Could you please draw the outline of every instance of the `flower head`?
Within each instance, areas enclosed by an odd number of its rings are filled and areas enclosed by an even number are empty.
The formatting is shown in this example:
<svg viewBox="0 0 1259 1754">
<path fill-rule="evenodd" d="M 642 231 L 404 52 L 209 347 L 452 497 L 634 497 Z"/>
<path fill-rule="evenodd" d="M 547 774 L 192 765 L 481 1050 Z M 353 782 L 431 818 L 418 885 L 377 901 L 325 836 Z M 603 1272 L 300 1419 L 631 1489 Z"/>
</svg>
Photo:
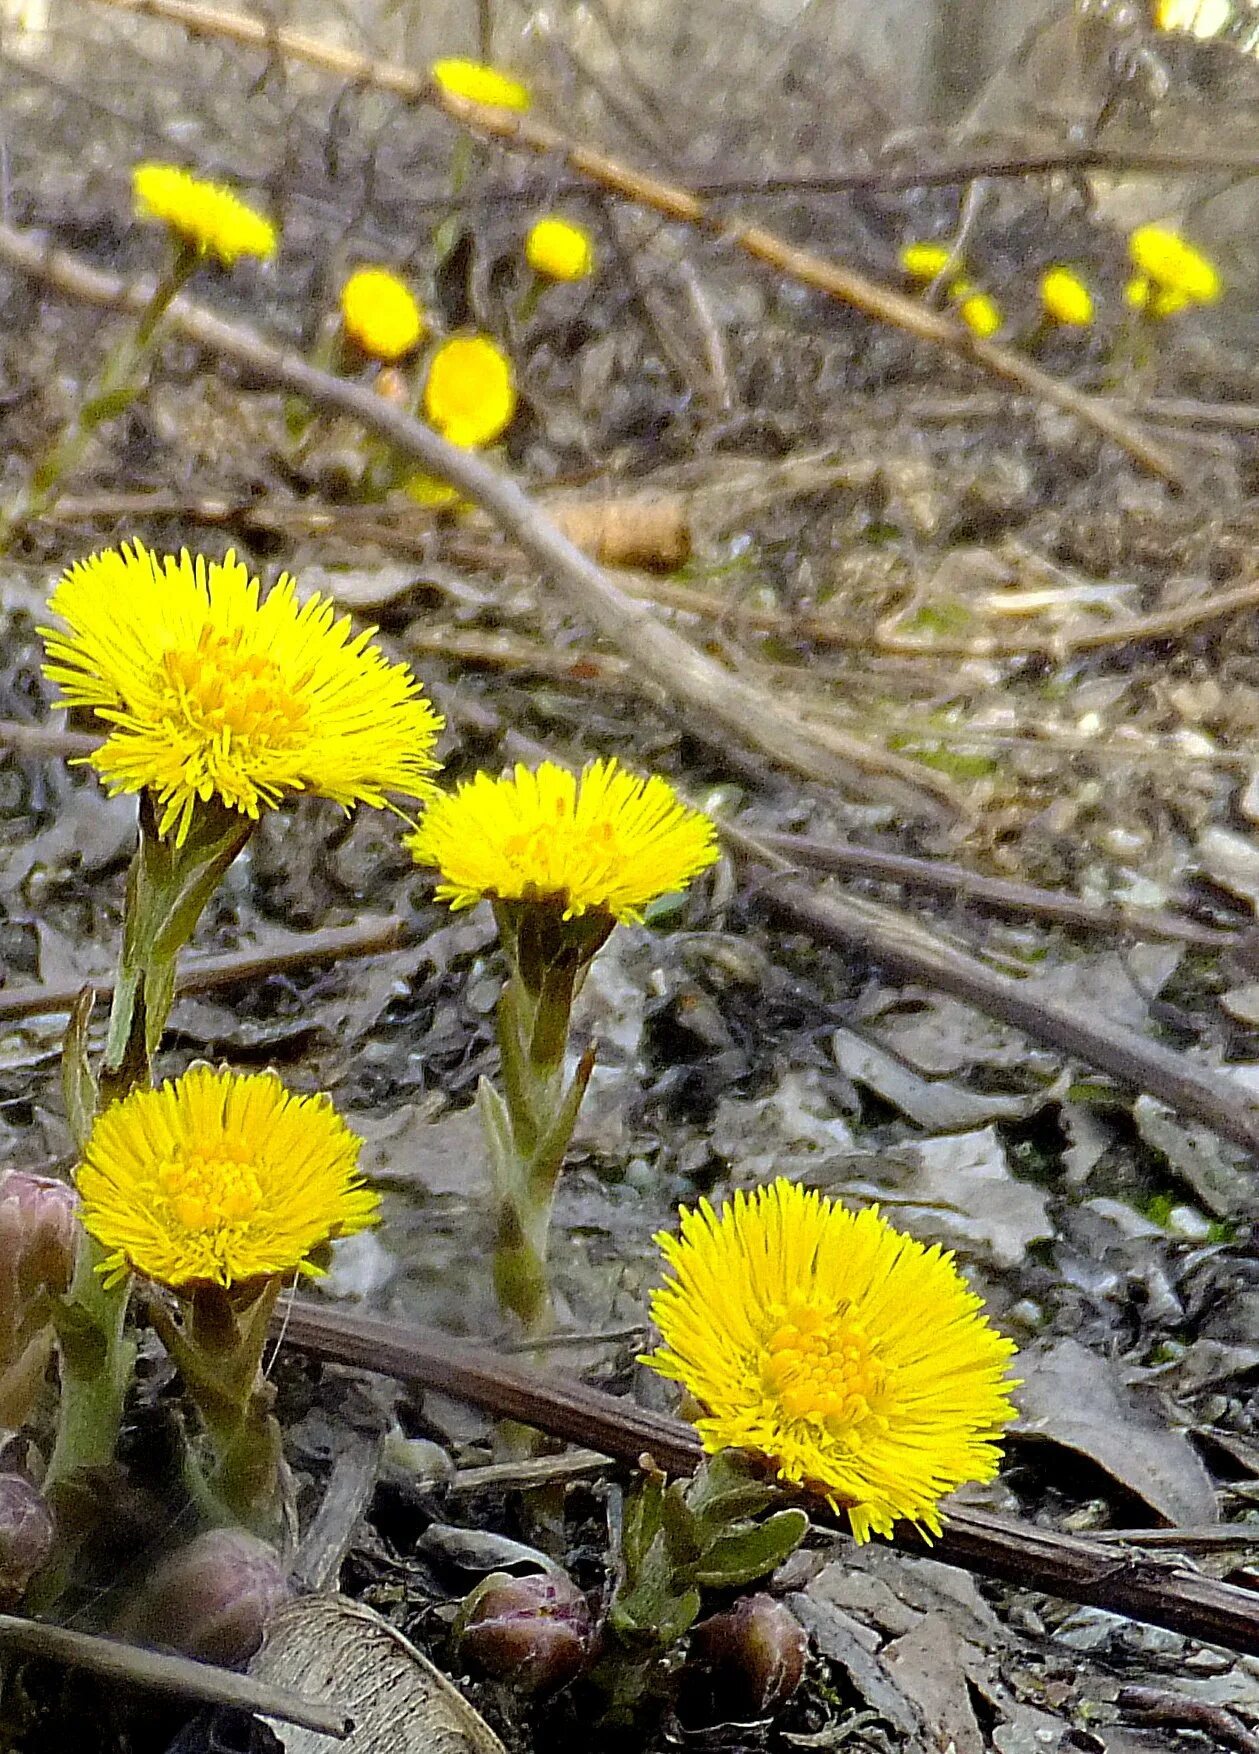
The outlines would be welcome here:
<svg viewBox="0 0 1259 1754">
<path fill-rule="evenodd" d="M 1071 269 L 1060 265 L 1049 269 L 1041 276 L 1040 287 L 1041 302 L 1046 315 L 1058 324 L 1069 327 L 1088 327 L 1094 321 L 1095 305 L 1092 294 L 1084 280 Z"/>
<path fill-rule="evenodd" d="M 932 280 L 945 271 L 953 261 L 953 251 L 948 245 L 924 242 L 915 242 L 904 246 L 899 253 L 899 261 L 904 272 L 914 279 Z"/>
<path fill-rule="evenodd" d="M 1185 241 L 1177 232 L 1162 226 L 1151 224 L 1136 228 L 1129 237 L 1129 257 L 1138 275 L 1151 283 L 1154 289 L 1179 295 L 1185 303 L 1213 303 L 1221 296 L 1222 284 L 1218 270 L 1206 255 Z"/>
<path fill-rule="evenodd" d="M 510 359 L 486 336 L 453 337 L 438 348 L 431 362 L 424 392 L 424 406 L 427 419 L 451 444 L 471 449 L 490 444 L 507 428 L 516 410 L 516 396 Z"/>
<path fill-rule="evenodd" d="M 173 1288 L 211 1282 L 225 1287 L 292 1271 L 317 1273 L 310 1255 L 334 1238 L 355 1233 L 377 1221 L 378 1199 L 356 1173 L 360 1144 L 325 1096 L 295 1096 L 270 1072 L 246 1075 L 200 1065 L 157 1089 L 139 1089 L 98 1114 L 77 1175 L 84 1226 L 108 1253 L 104 1271 L 114 1282 L 130 1270 Z"/>
<path fill-rule="evenodd" d="M 665 1344 L 642 1361 L 685 1386 L 706 1410 L 696 1425 L 707 1451 L 738 1447 L 768 1456 L 783 1479 L 823 1494 L 836 1507 L 846 1507 L 855 1539 L 889 1533 L 898 1517 L 939 1532 L 938 1500 L 964 1482 L 990 1480 L 998 1468 L 1000 1433 L 1014 1416 L 1006 1371 L 1014 1345 L 994 1330 L 947 1255 L 895 1231 L 871 1208 L 856 1213 L 781 1179 L 749 1196 L 738 1192 L 718 1215 L 707 1202 L 681 1213 L 681 1237 L 657 1237 L 674 1276 L 652 1295 L 652 1314 Z"/>
<path fill-rule="evenodd" d="M 228 187 L 195 177 L 178 166 L 145 162 L 133 169 L 133 192 L 137 216 L 165 223 L 172 233 L 200 254 L 213 254 L 227 267 L 244 255 L 267 259 L 275 254 L 277 239 L 275 228 L 266 218 L 238 198 Z"/>
<path fill-rule="evenodd" d="M 1125 301 L 1129 307 L 1159 321 L 1177 314 L 1188 307 L 1192 302 L 1187 294 L 1180 290 L 1158 287 L 1147 277 L 1140 275 L 1131 277 L 1125 287 Z"/>
<path fill-rule="evenodd" d="M 536 221 L 527 234 L 525 250 L 527 263 L 537 273 L 558 281 L 576 282 L 589 276 L 593 270 L 594 262 L 593 246 L 589 235 L 584 229 L 561 218 L 551 217 Z"/>
<path fill-rule="evenodd" d="M 990 338 L 1001 328 L 1003 320 L 1001 309 L 995 300 L 988 294 L 974 289 L 968 282 L 958 281 L 951 289 L 951 295 L 957 302 L 958 315 L 969 330 L 980 339 Z"/>
<path fill-rule="evenodd" d="M 483 773 L 430 803 L 406 844 L 417 862 L 437 866 L 442 878 L 436 894 L 457 910 L 483 899 L 562 902 L 565 919 L 596 911 L 618 921 L 637 921 L 650 901 L 683 887 L 718 858 L 714 825 L 706 816 L 683 805 L 668 782 L 657 775 L 645 780 L 620 768 L 614 758 L 590 762 L 579 776 L 546 761 L 533 771 L 519 764 L 510 776 L 499 778 Z"/>
<path fill-rule="evenodd" d="M 424 322 L 418 303 L 404 282 L 397 276 L 384 268 L 364 267 L 352 274 L 342 289 L 340 302 L 344 332 L 368 354 L 383 361 L 396 361 L 411 351 L 424 333 Z"/>
<path fill-rule="evenodd" d="M 523 84 L 489 66 L 465 58 L 454 57 L 435 60 L 430 69 L 433 79 L 446 94 L 484 105 L 520 112 L 528 110 L 531 104 L 530 94 Z"/>
<path fill-rule="evenodd" d="M 196 805 L 213 799 L 255 820 L 290 791 L 309 790 L 347 807 L 359 801 L 382 806 L 390 793 L 419 798 L 432 794 L 433 750 L 441 724 L 406 665 L 390 663 L 371 641 L 371 630 L 356 634 L 330 601 L 316 595 L 299 604 L 293 580 L 284 575 L 267 595 L 230 551 L 222 563 L 188 555 L 158 557 L 138 543 L 97 554 L 69 569 L 54 591 L 49 607 L 63 625 L 43 630 L 48 658 L 44 673 L 61 688 L 63 706 L 88 706 L 112 729 L 90 759 L 112 795 L 150 790 L 156 797 L 162 836 L 174 827 L 179 845 L 185 840 Z"/>
</svg>

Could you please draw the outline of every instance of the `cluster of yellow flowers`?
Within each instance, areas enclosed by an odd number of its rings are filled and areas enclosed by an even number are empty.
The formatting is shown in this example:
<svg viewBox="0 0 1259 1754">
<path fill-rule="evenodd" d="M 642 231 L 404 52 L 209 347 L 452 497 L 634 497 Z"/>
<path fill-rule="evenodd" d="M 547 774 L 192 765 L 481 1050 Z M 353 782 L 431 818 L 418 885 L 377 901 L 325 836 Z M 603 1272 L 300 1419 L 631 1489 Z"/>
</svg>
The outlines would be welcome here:
<svg viewBox="0 0 1259 1754">
<path fill-rule="evenodd" d="M 576 774 L 549 762 L 502 777 L 481 773 L 447 793 L 433 783 L 439 720 L 412 675 L 316 596 L 300 604 L 287 577 L 266 593 L 237 560 L 154 555 L 139 543 L 95 555 L 68 570 L 52 596 L 46 670 L 65 706 L 90 707 L 107 731 L 91 760 L 110 792 L 148 791 L 159 803 L 163 834 L 187 835 L 203 808 L 227 809 L 251 819 L 302 789 L 346 805 L 408 796 L 425 807 L 405 841 L 416 863 L 436 868 L 439 897 L 458 910 L 485 899 L 569 921 L 637 922 L 656 898 L 685 887 L 718 858 L 715 825 L 658 776 L 641 778 L 604 759 Z M 1013 1347 L 991 1329 L 948 1258 L 897 1233 L 872 1211 L 855 1213 L 782 1182 L 724 1209 L 682 1213 L 682 1237 L 659 1239 L 673 1274 L 652 1305 L 664 1344 L 646 1362 L 684 1383 L 705 1409 L 698 1428 L 710 1450 L 733 1444 L 765 1454 L 784 1477 L 845 1506 L 859 1540 L 903 1517 L 936 1530 L 940 1497 L 965 1480 L 990 1477 L 1010 1410 L 1005 1370 Z M 322 1269 L 328 1243 L 378 1221 L 378 1200 L 357 1172 L 359 1143 L 325 1097 L 294 1096 L 275 1077 L 199 1066 L 157 1089 L 138 1089 L 98 1114 L 76 1175 L 84 1226 L 104 1251 L 100 1269 L 111 1283 L 133 1272 L 172 1288 L 243 1287 Z"/>
<path fill-rule="evenodd" d="M 1134 229 L 1128 240 L 1129 257 L 1135 272 L 1125 287 L 1126 304 L 1150 319 L 1163 319 L 1196 304 L 1214 303 L 1223 291 L 1219 272 L 1207 256 L 1170 228 L 1152 224 Z M 997 333 L 1004 319 L 997 301 L 969 283 L 952 247 L 944 243 L 914 241 L 901 248 L 898 259 L 903 272 L 914 282 L 927 283 L 944 278 L 948 295 L 965 325 L 981 338 Z M 1095 322 L 1097 306 L 1094 294 L 1080 270 L 1063 262 L 1044 269 L 1037 284 L 1043 323 L 1068 328 L 1088 328 Z"/>
<path fill-rule="evenodd" d="M 948 245 L 917 241 L 904 247 L 899 256 L 901 267 L 912 280 L 928 283 L 946 275 L 952 275 L 947 284 L 948 295 L 964 325 L 980 339 L 988 339 L 1000 330 L 1004 319 L 999 305 L 989 294 L 977 288 L 967 279 L 953 250 Z"/>
<path fill-rule="evenodd" d="M 45 669 L 64 707 L 91 711 L 103 732 L 89 762 L 110 794 L 139 794 L 149 902 L 128 891 L 128 928 L 117 993 L 141 991 L 154 1013 L 116 999 L 111 1024 L 150 1068 L 173 987 L 174 956 L 212 887 L 262 815 L 303 791 L 341 805 L 415 809 L 403 842 L 451 909 L 492 904 L 510 971 L 499 1022 L 506 1094 L 485 1099 L 501 1221 L 494 1269 L 500 1296 L 534 1332 L 546 1315 L 545 1234 L 554 1182 L 590 1072 L 564 1070 L 572 997 L 607 935 L 697 879 L 719 856 L 716 826 L 660 776 L 641 777 L 604 758 L 572 771 L 548 761 L 441 787 L 436 749 L 443 724 L 414 675 L 318 593 L 303 597 L 286 574 L 267 591 L 239 559 L 155 554 L 136 541 L 71 565 L 51 595 Z M 993 1330 L 948 1257 L 895 1232 L 874 1210 L 855 1212 L 781 1181 L 726 1206 L 681 1212 L 681 1236 L 659 1238 L 671 1276 L 652 1302 L 663 1344 L 643 1362 L 683 1384 L 703 1409 L 697 1425 L 707 1449 L 746 1448 L 768 1459 L 784 1478 L 846 1508 L 859 1541 L 903 1518 L 937 1531 L 941 1496 L 995 1471 L 1009 1406 L 1011 1344 Z M 231 1309 L 263 1311 L 236 1327 L 232 1408 L 220 1368 L 197 1354 L 196 1323 L 151 1316 L 218 1444 L 225 1503 L 253 1504 L 258 1482 L 242 1464 L 241 1444 L 271 1418 L 256 1373 L 266 1318 L 284 1278 L 323 1271 L 331 1243 L 379 1221 L 379 1199 L 358 1171 L 360 1142 L 324 1096 L 291 1093 L 276 1076 L 200 1065 L 154 1088 L 140 1075 L 82 1125 L 76 1183 L 83 1229 L 96 1251 L 89 1279 L 124 1298 L 133 1273 L 191 1301 L 227 1290 Z M 136 212 L 165 226 L 177 246 L 171 285 L 204 255 L 226 266 L 276 253 L 275 227 L 229 190 L 169 165 L 144 164 L 133 173 Z M 446 336 L 433 349 L 415 396 L 429 422 L 455 446 L 482 447 L 501 437 L 517 407 L 512 361 L 488 335 Z M 348 363 L 378 362 L 396 385 L 432 327 L 413 291 L 391 267 L 363 264 L 342 285 L 338 347 Z M 595 269 L 590 235 L 568 219 L 547 214 L 529 226 L 522 254 L 534 281 L 580 282 Z M 959 318 L 978 337 L 998 332 L 1003 315 L 942 244 L 913 243 L 900 258 L 912 280 L 944 278 Z M 524 85 L 478 62 L 446 58 L 430 69 L 438 99 L 522 113 L 531 101 Z M 1071 268 L 1059 264 L 1040 283 L 1046 315 L 1071 327 L 1093 321 L 1092 295 Z M 1148 236 L 1133 257 L 1157 301 L 1191 285 L 1190 257 Z M 186 912 L 173 949 L 134 948 L 168 904 Z"/>
<path fill-rule="evenodd" d="M 1171 229 L 1151 223 L 1134 230 L 1129 239 L 1129 256 L 1135 272 L 1124 289 L 1128 306 L 1155 320 L 1165 319 L 1193 305 L 1215 303 L 1221 295 L 1222 283 L 1218 270 L 1208 257 Z"/>
<path fill-rule="evenodd" d="M 163 223 L 180 246 L 230 266 L 243 257 L 269 258 L 276 253 L 277 235 L 270 222 L 226 188 L 167 164 L 142 164 L 132 173 L 137 214 Z M 517 391 L 511 359 L 493 339 L 484 335 L 457 335 L 440 342 L 427 366 L 421 398 L 425 418 L 452 444 L 471 450 L 489 446 L 505 432 L 517 410 Z M 396 272 L 381 265 L 362 265 L 347 277 L 340 295 L 341 328 L 348 342 L 364 356 L 392 366 L 412 354 L 428 332 L 428 320 L 413 292 Z M 555 214 L 534 221 L 524 241 L 524 259 L 535 275 L 558 282 L 577 282 L 593 274 L 595 260 L 592 239 L 582 227 Z M 450 59 L 434 63 L 431 74 L 440 89 L 462 99 L 513 110 L 528 108 L 527 89 L 493 69 L 468 60 Z M 421 480 L 415 496 L 437 503 L 457 497 L 442 485 Z"/>
</svg>

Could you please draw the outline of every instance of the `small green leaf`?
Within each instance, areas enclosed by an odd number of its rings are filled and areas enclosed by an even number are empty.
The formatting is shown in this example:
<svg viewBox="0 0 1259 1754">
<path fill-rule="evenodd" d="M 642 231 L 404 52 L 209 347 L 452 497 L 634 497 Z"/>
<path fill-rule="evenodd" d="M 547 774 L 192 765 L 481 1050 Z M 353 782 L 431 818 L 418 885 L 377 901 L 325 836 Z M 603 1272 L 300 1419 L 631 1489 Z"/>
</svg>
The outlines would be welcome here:
<svg viewBox="0 0 1259 1754">
<path fill-rule="evenodd" d="M 704 1587 L 732 1587 L 747 1584 L 770 1573 L 792 1553 L 803 1538 L 809 1526 L 807 1515 L 801 1510 L 793 1508 L 777 1512 L 761 1523 L 720 1536 L 711 1544 L 691 1572 L 693 1582 Z"/>
<path fill-rule="evenodd" d="M 657 1628 L 661 1647 L 666 1649 L 677 1641 L 694 1623 L 700 1611 L 701 1599 L 697 1589 L 690 1589 L 675 1601 L 659 1619 Z"/>
<path fill-rule="evenodd" d="M 766 1478 L 763 1465 L 740 1450 L 724 1449 L 707 1459 L 700 1467 L 687 1490 L 687 1504 L 704 1527 L 718 1533 L 733 1522 L 757 1515 L 779 1499 L 781 1490 L 776 1483 Z"/>
<path fill-rule="evenodd" d="M 622 1554 L 628 1576 L 632 1582 L 640 1575 L 649 1549 L 660 1529 L 665 1478 L 659 1473 L 648 1473 L 632 1491 L 625 1506 L 622 1536 Z"/>
<path fill-rule="evenodd" d="M 98 1104 L 98 1090 L 88 1054 L 88 1027 L 96 996 L 95 988 L 86 985 L 79 993 L 71 1012 L 62 1046 L 61 1075 L 64 1106 L 73 1137 L 81 1150 L 87 1145 Z"/>
<path fill-rule="evenodd" d="M 686 1501 L 682 1485 L 676 1482 L 665 1491 L 662 1500 L 662 1530 L 670 1562 L 675 1567 L 688 1567 L 701 1557 L 704 1547 L 699 1524 Z"/>
</svg>

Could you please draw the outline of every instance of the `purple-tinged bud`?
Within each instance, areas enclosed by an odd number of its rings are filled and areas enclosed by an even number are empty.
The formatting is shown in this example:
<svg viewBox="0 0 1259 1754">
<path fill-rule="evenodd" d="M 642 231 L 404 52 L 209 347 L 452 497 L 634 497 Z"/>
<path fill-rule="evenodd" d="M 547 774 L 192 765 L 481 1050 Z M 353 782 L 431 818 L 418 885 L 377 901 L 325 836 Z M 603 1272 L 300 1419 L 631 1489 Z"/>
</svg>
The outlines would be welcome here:
<svg viewBox="0 0 1259 1754">
<path fill-rule="evenodd" d="M 41 1290 L 64 1292 L 69 1286 L 79 1231 L 77 1194 L 66 1182 L 21 1171 L 10 1171 L 0 1182 L 0 1253 L 16 1279 L 17 1294 L 27 1300 Z"/>
<path fill-rule="evenodd" d="M 574 1678 L 585 1664 L 591 1642 L 591 1618 L 586 1598 L 563 1573 L 534 1573 L 519 1577 L 494 1572 L 466 1598 L 459 1615 L 459 1648 L 461 1656 L 487 1675 L 510 1682 L 517 1689 L 529 1694 L 554 1692 Z"/>
<path fill-rule="evenodd" d="M 139 1599 L 126 1616 L 124 1629 L 129 1637 L 207 1662 L 234 1669 L 243 1666 L 261 1645 L 268 1619 L 289 1594 L 285 1571 L 275 1549 L 241 1529 L 215 1529 L 203 1533 L 159 1563 L 150 1576 Z"/>
<path fill-rule="evenodd" d="M 713 1616 L 694 1627 L 690 1642 L 691 1657 L 686 1688 L 692 1711 L 707 1721 L 751 1722 L 773 1716 L 793 1697 L 803 1677 L 808 1645 L 806 1633 L 786 1606 L 763 1591 L 741 1598 L 731 1610 Z"/>
<path fill-rule="evenodd" d="M 24 1475 L 0 1472 L 0 1607 L 8 1609 L 18 1605 L 31 1579 L 47 1564 L 54 1543 L 55 1527 L 51 1509 L 40 1491 Z"/>
</svg>

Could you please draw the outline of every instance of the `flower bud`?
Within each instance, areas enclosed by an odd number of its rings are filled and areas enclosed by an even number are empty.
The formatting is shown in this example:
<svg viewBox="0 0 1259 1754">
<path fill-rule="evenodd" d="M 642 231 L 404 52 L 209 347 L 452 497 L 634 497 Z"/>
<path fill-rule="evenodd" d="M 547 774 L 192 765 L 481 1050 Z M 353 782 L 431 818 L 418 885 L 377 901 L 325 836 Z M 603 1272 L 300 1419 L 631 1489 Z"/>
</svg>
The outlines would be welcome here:
<svg viewBox="0 0 1259 1754">
<path fill-rule="evenodd" d="M 535 1573 L 520 1577 L 494 1572 L 465 1599 L 459 1618 L 459 1648 L 461 1656 L 485 1673 L 528 1693 L 551 1693 L 570 1682 L 583 1668 L 590 1644 L 591 1622 L 587 1599 L 563 1573 Z"/>
<path fill-rule="evenodd" d="M 202 1661 L 232 1668 L 242 1667 L 261 1645 L 268 1618 L 289 1594 L 285 1571 L 275 1550 L 243 1530 L 222 1528 L 206 1531 L 159 1563 L 149 1578 L 140 1599 L 128 1615 L 125 1629 L 131 1637 Z"/>
<path fill-rule="evenodd" d="M 71 1186 L 63 1181 L 13 1170 L 0 1181 L 0 1251 L 15 1272 L 18 1295 L 27 1300 L 42 1288 L 61 1293 L 68 1287 L 73 1268 L 78 1231 L 77 1196 Z"/>
<path fill-rule="evenodd" d="M 808 1636 L 787 1607 L 763 1591 L 741 1598 L 731 1610 L 713 1616 L 697 1625 L 691 1635 L 692 1662 L 686 1688 L 690 1713 L 709 1721 L 751 1722 L 774 1715 L 790 1700 L 803 1678 Z"/>
<path fill-rule="evenodd" d="M 49 1559 L 54 1541 L 55 1527 L 51 1509 L 40 1491 L 24 1475 L 0 1472 L 0 1605 L 7 1609 L 19 1603 L 28 1584 Z"/>
</svg>

